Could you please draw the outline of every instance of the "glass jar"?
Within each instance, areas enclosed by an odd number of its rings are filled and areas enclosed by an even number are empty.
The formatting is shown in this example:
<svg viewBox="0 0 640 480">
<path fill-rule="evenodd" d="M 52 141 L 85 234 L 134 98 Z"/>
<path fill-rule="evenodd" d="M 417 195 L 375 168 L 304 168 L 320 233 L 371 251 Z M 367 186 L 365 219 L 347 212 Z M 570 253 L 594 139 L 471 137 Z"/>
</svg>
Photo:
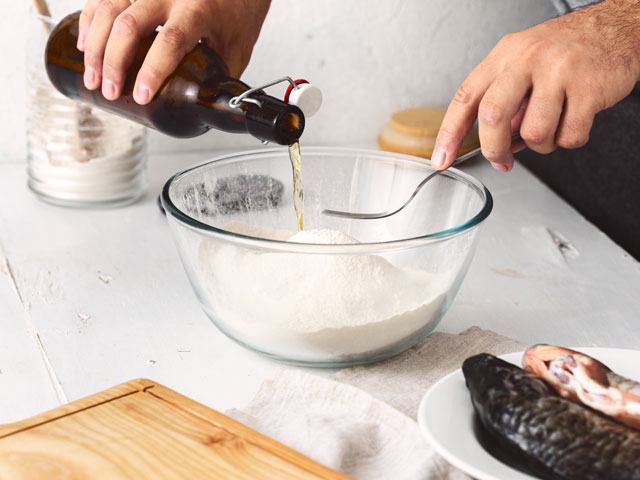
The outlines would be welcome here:
<svg viewBox="0 0 640 480">
<path fill-rule="evenodd" d="M 27 53 L 27 155 L 28 187 L 40 198 L 46 202 L 69 207 L 113 207 L 132 203 L 144 193 L 147 185 L 146 170 L 146 131 L 144 127 L 91 106 L 68 99 L 62 95 L 51 85 L 44 68 L 44 52 L 49 33 L 57 21 L 37 13 L 32 8 Z"/>
</svg>

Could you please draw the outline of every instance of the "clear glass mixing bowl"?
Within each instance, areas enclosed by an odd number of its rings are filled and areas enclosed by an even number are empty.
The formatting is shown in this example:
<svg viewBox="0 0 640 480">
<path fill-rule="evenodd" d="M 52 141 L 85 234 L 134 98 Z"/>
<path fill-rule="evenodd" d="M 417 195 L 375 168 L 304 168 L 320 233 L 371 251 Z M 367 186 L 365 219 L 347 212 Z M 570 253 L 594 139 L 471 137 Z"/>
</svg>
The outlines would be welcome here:
<svg viewBox="0 0 640 480">
<path fill-rule="evenodd" d="M 218 158 L 175 175 L 166 184 L 161 197 L 176 244 L 195 293 L 208 317 L 224 334 L 244 346 L 282 361 L 309 365 L 340 366 L 366 363 L 395 355 L 416 344 L 436 327 L 453 301 L 467 271 L 475 249 L 480 226 L 492 210 L 492 199 L 488 190 L 471 176 L 453 168 L 432 179 L 406 208 L 394 216 L 379 220 L 353 220 L 322 215 L 323 208 L 356 212 L 390 211 L 403 203 L 418 184 L 433 169 L 421 159 L 395 153 L 355 149 L 302 146 L 302 176 L 304 184 L 304 232 L 288 240 L 298 229 L 292 198 L 292 170 L 286 149 L 259 150 Z M 336 244 L 305 243 L 314 229 L 337 230 L 360 242 Z"/>
</svg>

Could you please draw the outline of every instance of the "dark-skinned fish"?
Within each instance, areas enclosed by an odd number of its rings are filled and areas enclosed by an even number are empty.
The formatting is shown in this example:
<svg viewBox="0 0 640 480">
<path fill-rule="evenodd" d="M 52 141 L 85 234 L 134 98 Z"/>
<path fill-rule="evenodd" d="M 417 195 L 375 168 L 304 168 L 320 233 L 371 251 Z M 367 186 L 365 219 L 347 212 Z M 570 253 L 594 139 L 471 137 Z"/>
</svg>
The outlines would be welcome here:
<svg viewBox="0 0 640 480">
<path fill-rule="evenodd" d="M 606 478 L 620 480 L 640 480 L 640 431 L 625 426 L 598 413 L 559 396 L 544 380 L 514 365 L 488 354 L 481 354 L 466 359 L 462 368 L 476 413 L 484 429 L 499 445 L 506 455 L 513 457 L 531 473 L 546 479 L 579 480 L 598 480 Z"/>
</svg>

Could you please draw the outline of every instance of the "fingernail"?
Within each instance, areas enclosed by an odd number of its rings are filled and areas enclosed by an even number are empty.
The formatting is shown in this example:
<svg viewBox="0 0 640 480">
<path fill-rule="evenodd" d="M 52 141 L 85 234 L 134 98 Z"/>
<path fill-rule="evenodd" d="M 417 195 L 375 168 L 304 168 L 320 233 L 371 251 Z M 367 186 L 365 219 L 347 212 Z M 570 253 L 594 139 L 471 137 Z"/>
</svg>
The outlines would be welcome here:
<svg viewBox="0 0 640 480">
<path fill-rule="evenodd" d="M 492 163 L 490 164 L 494 167 L 493 168 L 503 173 L 508 171 L 509 169 L 506 165 L 498 163 Z"/>
<path fill-rule="evenodd" d="M 85 67 L 84 78 L 83 76 L 85 87 L 89 89 L 95 89 L 97 86 L 97 77 L 96 73 L 94 69 L 90 67 Z"/>
<path fill-rule="evenodd" d="M 102 87 L 102 92 L 104 97 L 109 100 L 113 100 L 115 97 L 115 87 L 112 81 L 108 80 L 110 79 L 103 78 Z"/>
<path fill-rule="evenodd" d="M 86 37 L 86 33 L 84 30 L 80 30 L 78 35 L 77 48 L 77 49 L 82 51 L 84 49 L 85 45 Z"/>
<path fill-rule="evenodd" d="M 431 165 L 436 168 L 441 168 L 445 162 L 446 156 L 446 152 L 443 146 L 437 146 L 434 150 L 431 160 Z"/>
<path fill-rule="evenodd" d="M 148 87 L 142 84 L 136 86 L 134 93 L 134 97 L 135 101 L 139 104 L 146 104 L 149 100 L 150 95 L 150 91 Z"/>
</svg>

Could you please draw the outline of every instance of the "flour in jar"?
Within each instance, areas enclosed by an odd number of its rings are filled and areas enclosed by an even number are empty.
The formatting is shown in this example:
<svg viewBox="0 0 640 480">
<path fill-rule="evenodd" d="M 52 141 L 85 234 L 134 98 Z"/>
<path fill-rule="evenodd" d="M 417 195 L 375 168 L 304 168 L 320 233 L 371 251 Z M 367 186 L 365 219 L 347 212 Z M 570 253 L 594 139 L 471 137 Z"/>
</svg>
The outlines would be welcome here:
<svg viewBox="0 0 640 480">
<path fill-rule="evenodd" d="M 397 267 L 380 255 L 364 254 L 338 254 L 274 252 L 203 240 L 199 250 L 199 271 L 208 295 L 213 299 L 216 320 L 222 329 L 243 342 L 279 356 L 296 358 L 308 361 L 325 361 L 346 359 L 350 356 L 387 350 L 395 345 L 404 347 L 411 339 L 431 329 L 441 315 L 451 280 L 449 273 L 433 274 L 414 269 Z M 224 228 L 235 233 L 290 242 L 316 244 L 358 244 L 357 240 L 339 231 L 322 229 L 293 232 L 265 229 L 240 223 L 231 223 Z"/>
</svg>

